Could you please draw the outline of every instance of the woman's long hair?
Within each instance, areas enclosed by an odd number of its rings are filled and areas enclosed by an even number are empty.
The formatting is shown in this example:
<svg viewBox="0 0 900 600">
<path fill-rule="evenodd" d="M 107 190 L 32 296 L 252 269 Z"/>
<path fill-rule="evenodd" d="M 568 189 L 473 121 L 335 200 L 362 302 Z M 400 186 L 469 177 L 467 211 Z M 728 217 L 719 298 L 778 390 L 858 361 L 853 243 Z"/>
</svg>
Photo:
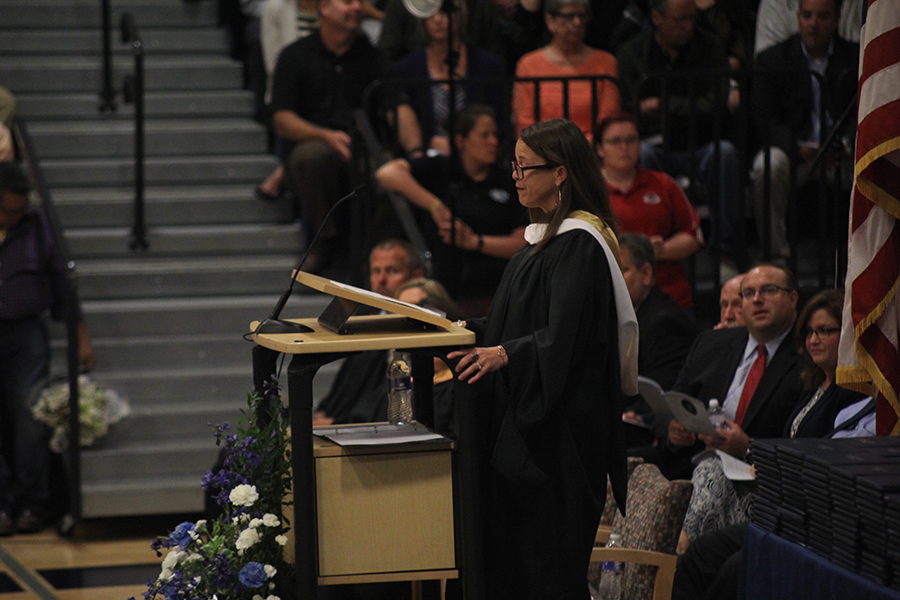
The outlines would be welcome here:
<svg viewBox="0 0 900 600">
<path fill-rule="evenodd" d="M 796 326 L 795 334 L 801 353 L 805 358 L 806 364 L 801 376 L 802 381 L 807 389 L 815 390 L 826 380 L 826 374 L 819 366 L 815 364 L 806 347 L 806 333 L 811 317 L 817 310 L 824 309 L 841 327 L 844 296 L 844 292 L 842 288 L 820 291 L 808 301 L 801 311 Z"/>
<path fill-rule="evenodd" d="M 602 219 L 616 233 L 616 220 L 610 205 L 606 184 L 602 176 L 596 155 L 580 128 L 571 121 L 564 119 L 554 119 L 537 123 L 522 130 L 519 136 L 522 142 L 549 164 L 566 166 L 567 176 L 559 187 L 560 200 L 557 208 L 548 219 L 547 213 L 537 208 L 529 208 L 531 223 L 547 223 L 548 227 L 544 236 L 532 253 L 538 253 L 556 234 L 561 223 L 572 211 L 581 210 L 592 213 Z"/>
</svg>

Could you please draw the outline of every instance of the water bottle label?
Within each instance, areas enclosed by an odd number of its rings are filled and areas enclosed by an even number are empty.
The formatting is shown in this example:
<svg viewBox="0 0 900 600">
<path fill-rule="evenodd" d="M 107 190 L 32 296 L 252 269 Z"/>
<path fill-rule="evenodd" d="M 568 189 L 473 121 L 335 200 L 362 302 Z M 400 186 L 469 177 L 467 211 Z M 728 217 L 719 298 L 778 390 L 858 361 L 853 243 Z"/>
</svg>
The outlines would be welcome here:
<svg viewBox="0 0 900 600">
<path fill-rule="evenodd" d="M 624 569 L 624 563 L 612 561 L 602 561 L 602 571 L 618 572 L 622 572 Z"/>
<path fill-rule="evenodd" d="M 388 386 L 389 392 L 401 392 L 411 390 L 411 379 L 407 377 L 401 377 L 403 378 L 389 379 L 388 382 Z"/>
</svg>

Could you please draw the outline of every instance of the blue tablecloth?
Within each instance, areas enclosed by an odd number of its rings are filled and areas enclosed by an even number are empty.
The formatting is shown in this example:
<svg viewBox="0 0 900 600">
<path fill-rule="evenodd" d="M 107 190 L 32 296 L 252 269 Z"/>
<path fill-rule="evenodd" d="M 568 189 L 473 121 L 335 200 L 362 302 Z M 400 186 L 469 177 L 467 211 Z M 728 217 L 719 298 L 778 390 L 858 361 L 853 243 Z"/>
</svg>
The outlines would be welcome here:
<svg viewBox="0 0 900 600">
<path fill-rule="evenodd" d="M 740 597 L 746 600 L 796 600 L 805 599 L 828 600 L 900 600 L 900 592 L 877 584 L 837 565 L 800 545 L 790 542 L 751 523 L 746 530 L 742 555 Z"/>
</svg>

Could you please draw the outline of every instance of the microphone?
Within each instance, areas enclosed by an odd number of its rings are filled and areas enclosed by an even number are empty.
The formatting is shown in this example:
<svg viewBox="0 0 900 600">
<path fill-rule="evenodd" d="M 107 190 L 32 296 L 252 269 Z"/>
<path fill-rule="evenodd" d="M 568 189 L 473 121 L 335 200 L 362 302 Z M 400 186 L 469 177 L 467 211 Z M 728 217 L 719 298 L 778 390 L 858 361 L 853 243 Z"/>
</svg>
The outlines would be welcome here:
<svg viewBox="0 0 900 600">
<path fill-rule="evenodd" d="M 260 323 L 253 334 L 271 334 L 304 333 L 313 331 L 312 329 L 302 324 L 284 321 L 279 319 L 281 312 L 292 293 L 296 279 L 292 275 L 290 284 L 266 319 Z M 309 255 L 311 250 L 332 214 L 342 203 L 356 196 L 365 189 L 366 185 L 362 184 L 336 202 L 329 211 L 313 238 L 296 270 L 300 271 Z"/>
</svg>

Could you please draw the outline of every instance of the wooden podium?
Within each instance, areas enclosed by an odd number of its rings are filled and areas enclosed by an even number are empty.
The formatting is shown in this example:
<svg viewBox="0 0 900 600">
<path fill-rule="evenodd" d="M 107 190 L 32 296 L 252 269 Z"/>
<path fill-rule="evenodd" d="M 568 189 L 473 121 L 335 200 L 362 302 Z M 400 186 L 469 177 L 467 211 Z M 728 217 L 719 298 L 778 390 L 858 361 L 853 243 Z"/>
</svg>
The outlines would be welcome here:
<svg viewBox="0 0 900 600">
<path fill-rule="evenodd" d="M 261 392 L 264 384 L 276 372 L 279 353 L 291 354 L 287 387 L 290 410 L 294 504 L 294 552 L 296 567 L 296 598 L 315 600 L 319 584 L 430 579 L 453 576 L 454 569 L 432 570 L 420 563 L 402 567 L 408 556 L 388 568 L 401 570 L 348 574 L 346 564 L 365 570 L 369 568 L 364 561 L 331 560 L 346 540 L 319 539 L 321 522 L 324 535 L 335 521 L 323 507 L 323 522 L 317 509 L 317 445 L 320 460 L 330 452 L 343 460 L 374 461 L 360 456 L 360 451 L 328 450 L 326 442 L 314 441 L 312 430 L 313 398 L 313 378 L 321 366 L 358 351 L 402 349 L 413 352 L 413 383 L 416 419 L 426 425 L 433 424 L 432 386 L 434 354 L 437 348 L 472 345 L 476 339 L 473 333 L 434 313 L 357 288 L 346 286 L 305 272 L 297 272 L 295 278 L 299 282 L 335 297 L 320 318 L 294 320 L 311 328 L 309 333 L 254 334 L 253 367 L 255 388 Z M 321 463 L 321 486 L 336 496 L 341 496 L 347 488 L 341 488 L 339 463 Z M 366 502 L 360 501 L 358 485 L 352 497 L 334 497 L 334 502 L 344 502 L 346 510 L 366 509 Z M 392 313 L 383 315 L 354 317 L 350 315 L 359 303 Z M 434 455 L 415 465 L 415 469 L 439 468 L 445 463 L 439 455 Z M 384 469 L 397 471 L 398 462 L 387 456 L 387 462 L 373 471 L 370 480 L 377 481 Z M 358 532 L 360 536 L 387 535 L 391 533 L 372 527 Z M 390 494 L 377 493 L 371 502 L 390 501 Z M 395 453 L 409 453 L 411 448 L 394 446 Z M 259 322 L 253 322 L 249 328 L 256 330 Z"/>
</svg>

